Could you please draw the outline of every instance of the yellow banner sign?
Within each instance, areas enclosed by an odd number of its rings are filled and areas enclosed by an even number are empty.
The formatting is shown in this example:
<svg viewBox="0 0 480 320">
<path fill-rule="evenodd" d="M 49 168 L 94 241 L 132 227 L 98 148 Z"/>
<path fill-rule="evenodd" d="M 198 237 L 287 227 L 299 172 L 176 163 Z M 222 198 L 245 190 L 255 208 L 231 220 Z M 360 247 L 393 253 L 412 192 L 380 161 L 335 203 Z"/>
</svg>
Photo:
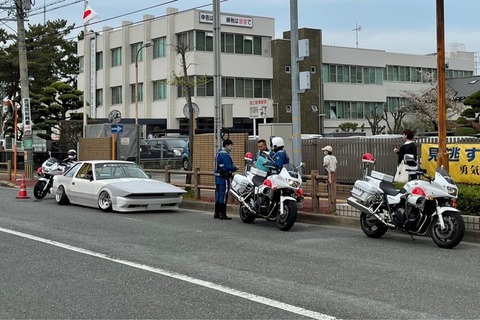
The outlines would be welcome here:
<svg viewBox="0 0 480 320">
<path fill-rule="evenodd" d="M 480 184 L 480 144 L 447 144 L 447 148 L 449 161 L 449 173 L 450 175 L 456 183 L 463 183 Z M 428 174 L 433 177 L 437 166 L 438 144 L 422 144 L 421 149 L 421 167 L 427 170 Z M 476 153 L 479 153 L 479 157 L 476 157 Z"/>
</svg>

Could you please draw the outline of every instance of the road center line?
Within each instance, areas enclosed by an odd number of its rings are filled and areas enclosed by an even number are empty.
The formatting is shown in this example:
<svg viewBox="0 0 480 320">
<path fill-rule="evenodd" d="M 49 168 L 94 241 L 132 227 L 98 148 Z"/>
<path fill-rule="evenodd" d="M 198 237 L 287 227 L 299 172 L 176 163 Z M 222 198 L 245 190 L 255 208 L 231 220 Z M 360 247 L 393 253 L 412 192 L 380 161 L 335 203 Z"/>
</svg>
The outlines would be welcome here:
<svg viewBox="0 0 480 320">
<path fill-rule="evenodd" d="M 79 253 L 99 258 L 124 265 L 161 275 L 211 289 L 252 301 L 292 313 L 307 317 L 314 319 L 329 320 L 335 319 L 334 317 L 285 303 L 271 299 L 246 292 L 241 291 L 221 285 L 162 269 L 125 260 L 113 258 L 101 253 L 96 252 L 55 241 L 16 231 L 0 227 L 0 232 L 18 236 L 31 240 L 47 244 Z"/>
</svg>

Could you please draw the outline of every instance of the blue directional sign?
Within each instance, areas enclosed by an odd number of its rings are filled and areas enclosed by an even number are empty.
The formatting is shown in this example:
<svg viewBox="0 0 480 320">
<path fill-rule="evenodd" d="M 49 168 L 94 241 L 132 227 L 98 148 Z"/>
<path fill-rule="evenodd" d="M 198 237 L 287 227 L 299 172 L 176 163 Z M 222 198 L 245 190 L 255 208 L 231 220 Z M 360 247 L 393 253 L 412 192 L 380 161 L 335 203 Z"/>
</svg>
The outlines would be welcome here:
<svg viewBox="0 0 480 320">
<path fill-rule="evenodd" d="M 112 134 L 116 134 L 123 133 L 124 129 L 123 131 L 124 128 L 122 124 L 112 124 L 111 127 L 111 132 Z"/>
</svg>

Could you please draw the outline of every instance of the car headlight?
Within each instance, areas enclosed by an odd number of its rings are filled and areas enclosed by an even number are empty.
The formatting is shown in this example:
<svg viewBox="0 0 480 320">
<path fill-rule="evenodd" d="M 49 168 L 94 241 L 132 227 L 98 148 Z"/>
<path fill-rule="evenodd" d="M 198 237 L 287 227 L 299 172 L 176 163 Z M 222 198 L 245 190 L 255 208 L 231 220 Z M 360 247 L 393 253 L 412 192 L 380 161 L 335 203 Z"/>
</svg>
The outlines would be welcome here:
<svg viewBox="0 0 480 320">
<path fill-rule="evenodd" d="M 178 150 L 174 150 L 174 155 L 177 156 L 181 156 L 181 152 Z"/>
</svg>

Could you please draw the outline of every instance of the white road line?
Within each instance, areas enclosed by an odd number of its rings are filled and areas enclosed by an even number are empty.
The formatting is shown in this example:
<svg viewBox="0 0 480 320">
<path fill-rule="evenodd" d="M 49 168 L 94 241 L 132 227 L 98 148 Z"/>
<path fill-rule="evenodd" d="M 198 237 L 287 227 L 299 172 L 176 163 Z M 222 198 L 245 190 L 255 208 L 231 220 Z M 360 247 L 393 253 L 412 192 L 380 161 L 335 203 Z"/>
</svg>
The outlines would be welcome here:
<svg viewBox="0 0 480 320">
<path fill-rule="evenodd" d="M 217 284 L 166 270 L 125 260 L 113 258 L 101 253 L 96 252 L 47 239 L 24 233 L 0 227 L 0 232 L 2 232 L 58 247 L 79 253 L 99 258 L 124 265 L 158 274 L 204 287 L 225 293 L 282 310 L 299 315 L 314 319 L 329 320 L 337 319 L 331 316 L 306 309 L 271 299 L 246 292 L 241 291 Z"/>
</svg>

